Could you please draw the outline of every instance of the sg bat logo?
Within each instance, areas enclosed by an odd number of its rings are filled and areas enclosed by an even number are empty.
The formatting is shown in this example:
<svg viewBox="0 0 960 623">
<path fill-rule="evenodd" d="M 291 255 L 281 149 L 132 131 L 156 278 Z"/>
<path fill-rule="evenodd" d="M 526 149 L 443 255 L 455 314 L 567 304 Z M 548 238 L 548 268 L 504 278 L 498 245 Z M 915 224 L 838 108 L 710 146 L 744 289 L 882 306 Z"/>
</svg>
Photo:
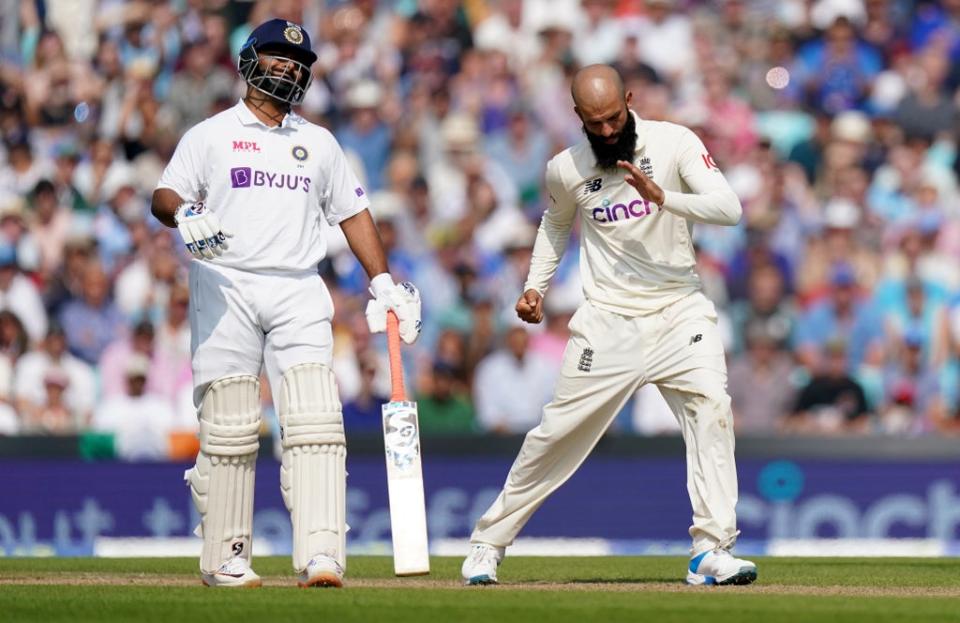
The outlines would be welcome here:
<svg viewBox="0 0 960 623">
<path fill-rule="evenodd" d="M 416 411 L 412 408 L 402 406 L 384 414 L 385 446 L 388 462 L 400 470 L 406 470 L 420 457 L 419 438 L 416 417 Z"/>
</svg>

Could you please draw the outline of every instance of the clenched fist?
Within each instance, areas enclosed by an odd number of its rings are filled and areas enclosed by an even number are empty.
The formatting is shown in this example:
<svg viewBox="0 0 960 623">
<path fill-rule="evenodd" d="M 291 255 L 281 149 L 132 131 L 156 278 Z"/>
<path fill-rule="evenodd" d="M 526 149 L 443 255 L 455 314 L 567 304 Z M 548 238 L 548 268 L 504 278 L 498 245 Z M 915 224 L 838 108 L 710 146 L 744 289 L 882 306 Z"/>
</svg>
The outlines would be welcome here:
<svg viewBox="0 0 960 623">
<path fill-rule="evenodd" d="M 540 293 L 532 289 L 528 289 L 519 299 L 515 308 L 519 318 L 524 321 L 533 324 L 537 324 L 541 322 L 543 318 L 543 299 Z"/>
</svg>

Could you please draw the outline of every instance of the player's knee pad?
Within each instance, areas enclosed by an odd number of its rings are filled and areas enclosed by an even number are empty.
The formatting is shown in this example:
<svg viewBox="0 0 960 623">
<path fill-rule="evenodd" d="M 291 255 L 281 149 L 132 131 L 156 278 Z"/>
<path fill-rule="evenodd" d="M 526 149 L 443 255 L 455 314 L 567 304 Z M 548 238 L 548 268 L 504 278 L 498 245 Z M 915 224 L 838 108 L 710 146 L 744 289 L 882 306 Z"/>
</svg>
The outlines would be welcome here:
<svg viewBox="0 0 960 623">
<path fill-rule="evenodd" d="M 345 539 L 346 535 L 345 510 L 346 452 L 342 413 L 334 375 L 328 366 L 313 363 L 295 366 L 284 373 L 279 395 L 279 415 L 282 431 L 281 489 L 286 506 L 290 512 L 293 529 L 293 566 L 298 572 L 303 570 L 311 558 L 318 555 L 328 555 L 345 566 Z"/>
<path fill-rule="evenodd" d="M 196 461 L 196 465 L 184 474 L 202 521 L 195 532 L 204 540 L 200 563 L 201 570 L 207 573 L 214 573 L 223 562 L 234 556 L 250 557 L 251 549 L 255 463 L 259 444 L 260 412 L 260 393 L 259 380 L 251 374 L 220 379 L 212 383 L 205 392 L 199 411 L 201 449 Z"/>
<path fill-rule="evenodd" d="M 279 399 L 279 414 L 281 427 L 282 443 L 284 448 L 306 445 L 329 444 L 344 445 L 345 441 L 341 404 L 339 400 L 335 378 L 330 368 L 321 364 L 309 363 L 295 366 L 286 371 L 283 376 Z"/>
</svg>

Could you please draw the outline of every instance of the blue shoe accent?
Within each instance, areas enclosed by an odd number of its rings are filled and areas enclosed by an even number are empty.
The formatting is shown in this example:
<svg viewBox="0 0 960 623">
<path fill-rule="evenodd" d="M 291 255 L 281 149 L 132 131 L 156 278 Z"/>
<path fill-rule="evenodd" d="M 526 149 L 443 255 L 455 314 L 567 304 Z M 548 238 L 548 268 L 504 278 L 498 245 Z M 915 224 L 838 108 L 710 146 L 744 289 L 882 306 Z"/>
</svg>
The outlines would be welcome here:
<svg viewBox="0 0 960 623">
<path fill-rule="evenodd" d="M 498 583 L 491 579 L 489 575 L 484 574 L 480 575 L 471 577 L 468 581 L 468 585 L 490 585 Z"/>
<path fill-rule="evenodd" d="M 692 573 L 696 573 L 700 563 L 702 560 L 711 550 L 708 550 L 696 556 L 690 560 L 689 567 L 689 571 Z"/>
<path fill-rule="evenodd" d="M 719 584 L 726 585 L 745 585 L 750 584 L 757 579 L 757 570 L 753 567 L 743 567 L 738 573 Z M 715 578 L 708 578 L 712 580 Z"/>
<path fill-rule="evenodd" d="M 712 576 L 706 576 L 704 581 L 704 585 L 713 585 L 717 584 L 716 578 Z"/>
</svg>

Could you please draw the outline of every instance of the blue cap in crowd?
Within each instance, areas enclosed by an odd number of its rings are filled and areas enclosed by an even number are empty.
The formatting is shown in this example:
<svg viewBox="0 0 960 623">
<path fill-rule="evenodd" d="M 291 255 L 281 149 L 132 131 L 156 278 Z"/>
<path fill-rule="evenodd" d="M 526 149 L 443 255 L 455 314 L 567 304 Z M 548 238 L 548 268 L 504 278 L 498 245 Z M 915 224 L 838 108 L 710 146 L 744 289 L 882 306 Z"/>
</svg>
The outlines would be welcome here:
<svg viewBox="0 0 960 623">
<path fill-rule="evenodd" d="M 839 263 L 834 265 L 831 274 L 830 283 L 836 287 L 848 287 L 856 284 L 856 276 L 852 267 L 846 263 Z"/>
<path fill-rule="evenodd" d="M 317 55 L 313 52 L 310 38 L 307 32 L 298 24 L 280 19 L 272 19 L 255 28 L 248 38 L 243 47 L 251 46 L 259 52 L 264 47 L 289 50 L 296 55 L 297 60 L 302 60 L 309 66 L 317 60 Z"/>
<path fill-rule="evenodd" d="M 921 327 L 914 326 L 910 326 L 904 331 L 903 338 L 904 343 L 907 347 L 918 348 L 923 347 L 925 342 L 925 333 Z"/>
</svg>

